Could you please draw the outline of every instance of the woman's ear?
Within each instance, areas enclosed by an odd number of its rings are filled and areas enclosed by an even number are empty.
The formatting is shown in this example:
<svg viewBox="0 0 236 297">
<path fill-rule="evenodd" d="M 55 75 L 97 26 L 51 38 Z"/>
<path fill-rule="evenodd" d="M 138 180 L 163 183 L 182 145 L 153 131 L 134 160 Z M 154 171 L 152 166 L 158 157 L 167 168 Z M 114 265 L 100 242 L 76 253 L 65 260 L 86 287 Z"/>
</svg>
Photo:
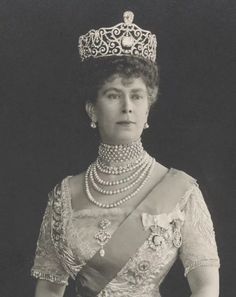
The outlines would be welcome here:
<svg viewBox="0 0 236 297">
<path fill-rule="evenodd" d="M 94 104 L 90 102 L 86 102 L 85 108 L 88 115 L 91 120 L 92 121 L 96 123 L 97 121 L 96 113 L 95 112 L 95 108 Z"/>
<path fill-rule="evenodd" d="M 147 120 L 150 112 L 151 104 L 149 102 L 148 105 L 146 112 L 146 114 Z"/>
<path fill-rule="evenodd" d="M 159 89 L 158 86 L 156 86 L 153 91 L 153 97 L 156 98 L 158 94 Z"/>
</svg>

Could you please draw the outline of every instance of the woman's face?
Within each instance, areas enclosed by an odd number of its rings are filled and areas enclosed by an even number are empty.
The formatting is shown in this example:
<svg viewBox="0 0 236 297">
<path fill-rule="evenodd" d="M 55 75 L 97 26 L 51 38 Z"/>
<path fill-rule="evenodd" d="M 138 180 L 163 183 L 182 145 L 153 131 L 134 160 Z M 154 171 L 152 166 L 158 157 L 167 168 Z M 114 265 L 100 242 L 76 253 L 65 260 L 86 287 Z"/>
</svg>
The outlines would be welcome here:
<svg viewBox="0 0 236 297">
<path fill-rule="evenodd" d="M 132 142 L 138 139 L 141 135 L 148 117 L 149 109 L 148 93 L 146 85 L 141 77 L 136 78 L 134 77 L 129 78 L 116 75 L 114 75 L 108 79 L 99 90 L 97 99 L 95 104 L 87 103 L 86 109 L 91 119 L 97 123 L 102 142 L 109 144 L 123 144 Z"/>
</svg>

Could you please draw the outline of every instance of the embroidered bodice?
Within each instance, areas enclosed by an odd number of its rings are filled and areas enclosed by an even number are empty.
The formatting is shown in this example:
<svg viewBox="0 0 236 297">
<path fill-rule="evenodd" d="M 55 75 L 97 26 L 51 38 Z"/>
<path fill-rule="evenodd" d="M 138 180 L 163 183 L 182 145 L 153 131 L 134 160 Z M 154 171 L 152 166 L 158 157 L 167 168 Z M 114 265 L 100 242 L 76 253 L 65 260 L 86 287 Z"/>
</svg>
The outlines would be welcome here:
<svg viewBox="0 0 236 297">
<path fill-rule="evenodd" d="M 146 213 L 142 213 L 140 218 L 144 229 L 151 228 L 154 224 L 156 236 L 148 239 L 143 243 L 116 276 L 97 297 L 107 296 L 120 297 L 130 296 L 135 297 L 150 297 L 159 296 L 159 286 L 179 255 L 185 268 L 185 275 L 193 269 L 199 266 L 219 266 L 219 260 L 217 252 L 213 227 L 210 215 L 197 184 L 195 182 L 180 200 L 170 213 L 161 213 L 157 210 L 155 215 Z M 107 227 L 107 231 L 112 235 L 130 210 L 125 208 L 105 209 L 94 208 L 77 211 L 72 210 L 68 177 L 61 184 L 58 197 L 63 200 L 63 203 L 56 205 L 56 209 L 52 210 L 52 200 L 50 199 L 44 216 L 37 245 L 35 261 L 32 271 L 32 275 L 39 278 L 66 285 L 69 275 L 73 276 L 100 248 L 95 236 L 99 231 L 99 222 L 103 219 L 109 220 L 111 224 Z M 66 250 L 67 260 L 65 264 L 61 252 L 65 257 Z M 76 261 L 76 265 L 71 264 Z"/>
</svg>

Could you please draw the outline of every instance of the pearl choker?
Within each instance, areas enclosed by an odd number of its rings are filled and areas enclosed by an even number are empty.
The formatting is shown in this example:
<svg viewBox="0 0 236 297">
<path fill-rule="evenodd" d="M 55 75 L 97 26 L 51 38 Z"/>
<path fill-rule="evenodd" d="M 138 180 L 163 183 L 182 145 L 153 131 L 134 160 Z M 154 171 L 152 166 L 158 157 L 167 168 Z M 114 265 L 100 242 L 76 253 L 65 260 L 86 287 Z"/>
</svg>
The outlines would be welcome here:
<svg viewBox="0 0 236 297">
<path fill-rule="evenodd" d="M 92 203 L 102 208 L 115 208 L 135 196 L 144 186 L 150 177 L 156 160 L 154 159 L 144 151 L 141 141 L 140 139 L 130 144 L 118 145 L 99 144 L 98 159 L 88 167 L 85 176 L 85 191 L 88 198 Z M 119 199 L 111 203 L 105 203 L 95 200 L 91 192 L 91 187 L 94 192 L 104 196 L 110 196 L 119 195 Z M 110 179 L 108 175 L 115 175 L 117 179 Z M 121 199 L 120 197 L 123 192 L 124 195 Z M 102 173 L 103 177 L 100 177 Z"/>
<path fill-rule="evenodd" d="M 140 139 L 137 140 L 129 144 L 112 145 L 101 143 L 99 147 L 98 153 L 99 159 L 106 163 L 115 162 L 125 162 L 130 161 L 134 159 L 138 159 L 143 154 L 144 150 Z"/>
</svg>

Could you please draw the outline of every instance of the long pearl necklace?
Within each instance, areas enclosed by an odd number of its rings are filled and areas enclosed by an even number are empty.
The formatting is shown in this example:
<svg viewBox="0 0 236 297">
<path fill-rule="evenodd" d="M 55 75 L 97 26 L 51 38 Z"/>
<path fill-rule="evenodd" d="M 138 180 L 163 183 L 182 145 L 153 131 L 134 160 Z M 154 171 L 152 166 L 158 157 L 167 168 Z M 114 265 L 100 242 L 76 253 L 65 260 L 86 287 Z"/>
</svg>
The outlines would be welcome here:
<svg viewBox="0 0 236 297">
<path fill-rule="evenodd" d="M 96 167 L 100 168 L 98 167 L 100 166 L 93 166 L 92 174 L 93 172 L 94 176 L 94 177 L 98 184 L 104 185 L 107 186 L 113 186 L 125 183 L 130 181 L 131 180 L 132 180 L 141 173 L 141 172 L 147 164 L 145 163 L 147 162 L 143 162 L 141 163 L 140 164 L 140 168 L 130 175 L 128 177 L 115 180 L 116 181 L 106 181 L 99 177 Z M 146 161 L 146 157 L 147 158 L 146 156 L 143 161 Z M 147 156 L 149 155 L 147 154 L 146 154 Z M 100 171 L 102 172 L 101 169 Z"/>
<path fill-rule="evenodd" d="M 113 145 L 101 144 L 99 147 L 99 155 L 96 161 L 89 166 L 85 175 L 85 191 L 88 198 L 92 203 L 102 208 L 114 208 L 119 206 L 133 197 L 144 187 L 151 175 L 152 170 L 156 161 L 145 152 L 142 146 L 140 138 L 138 141 L 127 145 Z M 114 195 L 127 192 L 133 188 L 133 192 L 128 193 L 122 198 L 112 203 L 103 203 L 95 199 L 91 193 L 91 190 L 90 186 L 92 186 L 93 190 L 104 195 Z M 130 173 L 128 176 L 119 178 L 113 181 L 102 179 L 99 175 L 100 172 L 106 175 L 114 174 L 118 176 L 124 174 Z M 123 186 L 111 190 L 111 187 L 121 185 Z M 122 161 L 126 163 L 125 165 L 121 165 Z M 112 167 L 109 163 L 113 163 Z M 109 187 L 107 190 L 106 187 Z"/>
<path fill-rule="evenodd" d="M 93 188 L 97 190 L 98 192 L 103 194 L 106 195 L 113 195 L 121 193 L 128 190 L 132 188 L 143 179 L 150 167 L 150 165 L 151 164 L 147 163 L 143 171 L 139 176 L 137 179 L 136 179 L 130 184 L 126 186 L 122 187 L 118 189 L 112 190 L 106 190 L 97 185 L 96 181 L 94 180 L 93 173 L 93 166 L 90 168 L 89 173 L 89 177 L 93 186 Z M 132 178 L 132 176 L 129 176 L 129 177 L 123 180 L 120 180 L 118 182 L 124 181 L 124 180 L 128 180 Z M 116 185 L 116 181 L 112 183 L 115 183 Z M 136 171 L 135 173 L 132 175 L 135 175 Z"/>
</svg>

